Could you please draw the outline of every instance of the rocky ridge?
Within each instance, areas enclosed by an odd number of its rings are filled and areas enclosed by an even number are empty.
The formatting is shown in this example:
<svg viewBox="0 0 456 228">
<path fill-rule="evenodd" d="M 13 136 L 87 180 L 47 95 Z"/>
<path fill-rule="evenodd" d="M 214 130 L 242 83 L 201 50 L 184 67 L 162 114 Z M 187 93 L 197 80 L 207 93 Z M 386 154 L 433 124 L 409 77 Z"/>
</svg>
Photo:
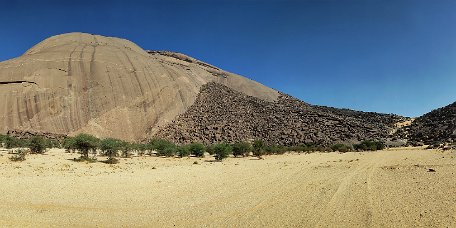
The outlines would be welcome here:
<svg viewBox="0 0 456 228">
<path fill-rule="evenodd" d="M 449 105 L 432 111 L 416 119 L 409 127 L 403 130 L 408 134 L 406 136 L 409 138 L 410 144 L 415 145 L 420 144 L 433 145 L 445 143 L 456 143 L 456 102 Z"/>
<path fill-rule="evenodd" d="M 184 114 L 180 115 L 171 123 L 157 133 L 155 137 L 168 139 L 177 143 L 186 143 L 197 140 L 204 143 L 227 142 L 261 139 L 269 143 L 285 145 L 295 145 L 305 143 L 312 143 L 322 145 L 330 145 L 336 142 L 354 143 L 363 140 L 386 140 L 390 135 L 395 123 L 405 119 L 396 115 L 361 112 L 344 109 L 338 109 L 319 106 L 313 106 L 282 93 L 276 101 L 266 101 L 238 92 L 218 83 L 209 83 L 203 86 L 195 102 Z"/>
</svg>

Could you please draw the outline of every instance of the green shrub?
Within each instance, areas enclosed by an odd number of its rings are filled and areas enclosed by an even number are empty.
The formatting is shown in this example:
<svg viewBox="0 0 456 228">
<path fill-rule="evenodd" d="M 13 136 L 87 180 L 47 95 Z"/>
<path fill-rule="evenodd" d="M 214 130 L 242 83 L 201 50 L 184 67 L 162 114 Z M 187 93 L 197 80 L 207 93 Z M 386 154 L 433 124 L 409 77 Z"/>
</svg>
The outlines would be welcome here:
<svg viewBox="0 0 456 228">
<path fill-rule="evenodd" d="M 352 147 L 348 145 L 342 144 L 336 144 L 334 145 L 330 148 L 334 151 L 338 151 L 343 153 L 348 152 L 352 150 Z"/>
<path fill-rule="evenodd" d="M 151 149 L 157 151 L 157 156 L 161 156 L 170 157 L 174 156 L 176 153 L 177 148 L 175 144 L 169 141 L 161 139 L 152 139 L 149 144 L 150 144 Z"/>
<path fill-rule="evenodd" d="M 147 150 L 148 150 L 148 146 L 145 144 L 141 144 L 142 143 L 138 144 L 135 144 L 133 145 L 135 149 L 136 150 L 138 151 L 138 155 L 140 156 L 144 156 Z"/>
<path fill-rule="evenodd" d="M 289 148 L 290 151 L 299 152 L 297 153 L 306 152 L 310 152 L 310 150 L 311 148 L 305 144 L 303 144 L 301 145 L 293 146 Z"/>
<path fill-rule="evenodd" d="M 46 149 L 46 144 L 45 140 L 42 137 L 38 136 L 34 136 L 36 137 L 32 137 L 29 143 L 28 148 L 30 149 L 31 153 L 38 154 L 43 154 Z"/>
<path fill-rule="evenodd" d="M 195 155 L 197 157 L 204 157 L 205 149 L 206 149 L 204 145 L 200 143 L 192 143 L 190 144 L 189 145 L 189 149 L 191 154 Z"/>
<path fill-rule="evenodd" d="M 190 156 L 191 152 L 190 150 L 190 146 L 188 145 L 182 145 L 184 146 L 179 146 L 177 149 L 177 153 L 180 158 L 181 156 L 181 158 Z"/>
<path fill-rule="evenodd" d="M 55 139 L 44 139 L 44 143 L 46 148 L 62 148 L 62 145 L 60 141 Z"/>
<path fill-rule="evenodd" d="M 232 150 L 234 157 L 241 156 L 248 156 L 248 155 L 252 150 L 252 146 L 247 142 L 237 142 L 232 145 Z"/>
<path fill-rule="evenodd" d="M 4 146 L 2 144 L 4 143 L 7 136 L 8 135 L 4 135 L 0 134 L 0 147 Z"/>
<path fill-rule="evenodd" d="M 111 138 L 107 138 L 100 141 L 100 149 L 103 153 L 104 155 L 108 156 L 108 161 L 106 162 L 110 164 L 117 163 L 116 159 L 114 157 L 118 156 L 118 152 L 121 148 L 123 144 L 124 143 L 120 140 Z"/>
<path fill-rule="evenodd" d="M 255 140 L 252 145 L 253 149 L 253 155 L 260 158 L 265 154 L 265 145 L 263 141 L 259 140 Z"/>
<path fill-rule="evenodd" d="M 24 150 L 21 149 L 17 150 L 16 154 L 9 158 L 11 161 L 18 162 L 24 161 L 26 160 L 25 155 L 26 157 L 27 151 L 25 150 Z"/>
<path fill-rule="evenodd" d="M 167 147 L 161 150 L 157 151 L 157 155 L 159 156 L 170 157 L 174 157 L 176 155 L 177 151 L 177 147 L 175 146 L 171 146 Z"/>
<path fill-rule="evenodd" d="M 207 145 L 205 151 L 206 149 L 206 153 L 207 151 L 210 155 L 214 155 L 215 154 L 214 149 L 214 145 Z"/>
<path fill-rule="evenodd" d="M 25 139 L 21 139 L 7 135 L 3 140 L 6 148 L 8 149 L 15 148 L 23 148 L 28 147 L 29 141 Z"/>
<path fill-rule="evenodd" d="M 131 152 L 133 149 L 133 145 L 131 143 L 123 141 L 121 141 L 122 143 L 121 142 L 121 147 L 122 157 L 127 158 L 131 157 Z"/>
<path fill-rule="evenodd" d="M 99 139 L 91 135 L 85 134 L 80 134 L 75 137 L 74 138 L 74 148 L 78 150 L 81 154 L 81 160 L 86 161 L 90 161 L 89 156 L 89 151 L 92 151 L 95 155 L 97 149 L 99 145 Z"/>
<path fill-rule="evenodd" d="M 217 161 L 221 161 L 229 156 L 230 153 L 231 155 L 232 150 L 231 146 L 229 144 L 225 143 L 222 143 L 214 145 L 214 148 L 215 158 Z"/>
<path fill-rule="evenodd" d="M 74 152 L 75 148 L 76 150 L 75 143 L 74 137 L 68 137 L 63 140 L 63 148 L 68 152 Z"/>
<path fill-rule="evenodd" d="M 354 144 L 353 146 L 355 150 L 360 151 L 370 151 L 383 150 L 385 147 L 384 143 L 379 141 L 373 141 L 365 140 L 367 141 L 362 141 L 362 142 L 358 144 Z"/>
<path fill-rule="evenodd" d="M 264 146 L 264 153 L 269 155 L 274 154 L 284 154 L 287 150 L 288 152 L 288 148 L 284 146 L 278 145 L 266 145 L 268 146 Z"/>
</svg>

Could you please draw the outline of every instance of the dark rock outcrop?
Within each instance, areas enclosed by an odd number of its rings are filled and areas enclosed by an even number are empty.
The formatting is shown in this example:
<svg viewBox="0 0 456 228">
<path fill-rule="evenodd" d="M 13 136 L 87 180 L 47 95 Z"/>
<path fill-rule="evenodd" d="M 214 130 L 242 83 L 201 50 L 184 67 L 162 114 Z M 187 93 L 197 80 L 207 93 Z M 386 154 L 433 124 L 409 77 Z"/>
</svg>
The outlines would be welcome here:
<svg viewBox="0 0 456 228">
<path fill-rule="evenodd" d="M 29 139 L 33 137 L 38 136 L 48 139 L 52 140 L 63 141 L 67 136 L 63 134 L 56 134 L 44 132 L 23 131 L 19 130 L 11 130 L 6 133 L 9 135 L 9 136 L 21 139 Z"/>
<path fill-rule="evenodd" d="M 321 145 L 330 145 L 336 142 L 345 142 L 350 143 L 368 139 L 377 140 L 385 140 L 390 134 L 396 122 L 404 121 L 404 117 L 390 114 L 381 114 L 369 112 L 361 112 L 345 109 L 340 109 L 310 105 L 285 94 L 281 94 L 277 101 L 267 101 L 243 94 L 228 87 L 217 83 L 209 83 L 203 86 L 194 104 L 183 114 L 157 133 L 155 137 L 168 139 L 178 143 L 187 143 L 193 141 L 199 141 L 207 144 L 217 142 L 231 142 L 257 139 L 261 139 L 269 143 L 288 145 L 293 145 L 305 143 L 313 143 Z"/>
<path fill-rule="evenodd" d="M 432 145 L 446 143 L 452 143 L 456 142 L 456 102 L 449 105 L 432 111 L 416 119 L 407 130 L 409 139 L 411 145 L 416 144 L 416 145 L 423 144 Z"/>
</svg>

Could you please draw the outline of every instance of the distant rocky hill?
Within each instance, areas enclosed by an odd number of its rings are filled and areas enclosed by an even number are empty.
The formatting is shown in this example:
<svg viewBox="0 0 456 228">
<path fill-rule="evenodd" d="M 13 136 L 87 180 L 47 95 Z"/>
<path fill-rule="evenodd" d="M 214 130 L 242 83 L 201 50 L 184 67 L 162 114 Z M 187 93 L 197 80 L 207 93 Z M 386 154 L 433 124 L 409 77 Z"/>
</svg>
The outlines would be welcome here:
<svg viewBox="0 0 456 228">
<path fill-rule="evenodd" d="M 224 141 L 231 142 L 241 140 L 263 139 L 268 142 L 288 145 L 304 143 L 329 144 L 337 142 L 353 142 L 369 139 L 386 140 L 394 130 L 395 123 L 405 119 L 396 115 L 360 112 L 350 110 L 310 105 L 259 83 L 180 53 L 165 51 L 146 51 L 128 40 L 82 33 L 70 33 L 51 37 L 34 46 L 20 57 L 0 63 L 0 135 L 9 132 L 24 136 L 36 134 L 43 135 L 74 135 L 82 132 L 92 134 L 100 138 L 111 137 L 132 141 L 137 141 L 158 137 L 167 138 L 178 143 L 196 141 L 208 143 Z"/>
<path fill-rule="evenodd" d="M 432 111 L 416 119 L 406 131 L 408 132 L 408 137 L 411 144 L 415 144 L 420 143 L 431 145 L 436 144 L 447 143 L 451 143 L 456 142 L 456 102 L 449 105 Z"/>
<path fill-rule="evenodd" d="M 288 145 L 293 145 L 305 143 L 315 143 L 321 145 L 330 145 L 336 142 L 352 143 L 367 139 L 378 140 L 386 140 L 397 122 L 403 121 L 404 117 L 395 115 L 361 112 L 344 109 L 339 109 L 310 105 L 287 95 L 281 94 L 277 101 L 265 101 L 233 90 L 226 86 L 216 83 L 209 83 L 203 86 L 195 102 L 187 111 L 166 127 L 161 129 L 155 136 L 161 138 L 165 138 L 180 143 L 187 143 L 195 140 L 206 143 L 219 142 L 224 141 L 228 142 L 261 139 L 269 143 Z"/>
</svg>

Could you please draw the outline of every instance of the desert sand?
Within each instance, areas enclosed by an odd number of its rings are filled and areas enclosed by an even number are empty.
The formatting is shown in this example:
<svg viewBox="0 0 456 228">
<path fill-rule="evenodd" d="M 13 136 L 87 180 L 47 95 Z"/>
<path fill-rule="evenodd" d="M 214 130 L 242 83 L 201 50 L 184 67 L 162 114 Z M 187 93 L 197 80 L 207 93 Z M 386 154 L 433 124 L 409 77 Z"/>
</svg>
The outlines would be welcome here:
<svg viewBox="0 0 456 228">
<path fill-rule="evenodd" d="M 137 157 L 122 159 L 118 165 L 108 165 L 100 162 L 88 164 L 71 161 L 77 154 L 66 153 L 62 150 L 52 149 L 44 155 L 29 155 L 24 162 L 11 162 L 6 150 L 0 151 L 0 227 L 47 227 L 51 226 L 94 227 L 242 227 L 456 227 L 456 152 L 413 148 L 369 152 L 293 154 L 266 156 L 262 161 L 255 158 L 230 158 L 222 162 L 212 162 L 213 158 L 175 158 Z"/>
</svg>

